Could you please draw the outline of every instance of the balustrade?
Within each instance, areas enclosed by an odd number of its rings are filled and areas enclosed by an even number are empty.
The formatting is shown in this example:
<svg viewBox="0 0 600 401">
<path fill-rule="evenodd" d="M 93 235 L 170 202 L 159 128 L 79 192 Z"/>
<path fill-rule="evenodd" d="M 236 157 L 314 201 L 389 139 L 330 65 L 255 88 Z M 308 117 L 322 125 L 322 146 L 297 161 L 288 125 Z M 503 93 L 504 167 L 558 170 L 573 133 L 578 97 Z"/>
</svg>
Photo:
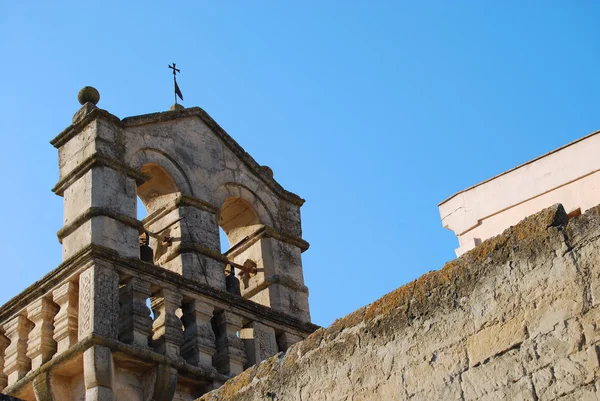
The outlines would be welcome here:
<svg viewBox="0 0 600 401">
<path fill-rule="evenodd" d="M 240 305 L 228 304 L 229 294 L 214 298 L 166 278 L 140 274 L 130 267 L 117 269 L 106 263 L 92 265 L 78 275 L 72 276 L 32 301 L 0 324 L 0 391 L 13 385 L 32 371 L 49 362 L 92 334 L 114 341 L 146 349 L 163 355 L 179 364 L 184 360 L 187 364 L 216 372 L 215 385 L 221 384 L 225 377 L 239 374 L 248 366 L 261 361 L 302 339 L 302 331 L 288 331 L 278 323 L 279 316 L 273 319 L 274 326 L 269 326 L 269 308 L 254 304 L 248 309 L 242 300 L 235 301 Z M 85 376 L 95 391 L 109 391 L 109 382 L 100 385 L 95 378 L 104 375 L 95 362 L 93 376 Z M 107 353 L 112 347 L 93 345 L 83 351 L 87 359 L 101 351 Z M 147 305 L 149 299 L 153 316 Z M 108 313 L 117 314 L 111 317 Z"/>
</svg>

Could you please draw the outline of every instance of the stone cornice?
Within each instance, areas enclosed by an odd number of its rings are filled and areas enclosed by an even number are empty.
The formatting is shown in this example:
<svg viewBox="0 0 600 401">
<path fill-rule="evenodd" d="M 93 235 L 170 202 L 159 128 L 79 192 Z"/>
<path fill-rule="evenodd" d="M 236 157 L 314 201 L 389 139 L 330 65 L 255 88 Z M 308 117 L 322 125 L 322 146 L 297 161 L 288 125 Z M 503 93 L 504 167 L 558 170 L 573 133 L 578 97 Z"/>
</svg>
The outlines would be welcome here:
<svg viewBox="0 0 600 401">
<path fill-rule="evenodd" d="M 185 108 L 187 109 L 153 113 L 144 115 L 128 117 L 122 120 L 103 109 L 95 108 L 79 121 L 71 125 L 49 142 L 58 149 L 84 129 L 90 123 L 97 119 L 103 119 L 121 128 L 133 127 L 180 119 L 190 117 L 197 117 L 201 119 L 246 166 L 281 198 L 289 202 L 298 206 L 302 206 L 305 200 L 293 193 L 286 190 L 258 164 L 254 158 L 250 155 L 205 111 L 199 107 Z"/>
<path fill-rule="evenodd" d="M 88 124 L 98 119 L 103 119 L 117 126 L 121 126 L 121 120 L 107 111 L 99 108 L 95 108 L 83 118 L 79 121 L 69 126 L 50 141 L 51 145 L 58 149 L 84 129 Z"/>
<path fill-rule="evenodd" d="M 247 297 L 251 297 L 271 285 L 278 284 L 291 289 L 304 293 L 308 294 L 309 292 L 308 287 L 304 285 L 299 285 L 289 277 L 277 275 L 271 276 L 265 276 L 264 281 L 255 287 L 250 290 L 245 291 L 243 295 Z"/>
<path fill-rule="evenodd" d="M 274 238 L 292 245 L 296 246 L 301 249 L 301 253 L 309 249 L 310 244 L 302 238 L 289 235 L 278 232 L 275 228 L 269 226 L 265 226 L 264 235 L 268 237 Z"/>
<path fill-rule="evenodd" d="M 186 242 L 182 242 L 176 245 L 175 245 L 173 250 L 169 254 L 169 256 L 161 263 L 167 263 L 174 259 L 182 254 L 189 253 L 198 253 L 223 263 L 227 263 L 230 261 L 224 255 L 203 245 L 199 243 Z"/>
<path fill-rule="evenodd" d="M 297 247 L 303 252 L 309 248 L 310 244 L 301 238 L 281 233 L 271 226 L 264 225 L 253 233 L 246 237 L 245 239 L 228 250 L 224 255 L 233 256 L 247 249 L 251 245 L 261 238 L 266 237 L 274 238 Z"/>
<path fill-rule="evenodd" d="M 229 309 L 236 308 L 258 317 L 267 322 L 285 326 L 305 334 L 311 333 L 320 327 L 309 322 L 304 322 L 284 313 L 242 298 L 229 293 L 192 280 L 156 265 L 145 262 L 138 259 L 121 257 L 115 250 L 96 245 L 89 245 L 62 263 L 54 270 L 13 298 L 0 308 L 0 322 L 4 322 L 40 297 L 48 294 L 50 290 L 57 286 L 73 275 L 88 267 L 95 260 L 103 260 L 132 270 L 146 277 L 152 277 L 167 284 L 211 299 Z"/>
<path fill-rule="evenodd" d="M 61 245 L 64 238 L 72 233 L 83 224 L 90 219 L 94 217 L 103 216 L 111 218 L 133 228 L 137 229 L 141 232 L 144 230 L 142 222 L 134 218 L 122 214 L 108 208 L 96 207 L 91 207 L 67 225 L 66 225 L 57 232 L 57 236 Z"/>
<path fill-rule="evenodd" d="M 197 366 L 188 364 L 183 358 L 174 358 L 154 352 L 152 349 L 140 347 L 123 343 L 117 340 L 94 334 L 92 334 L 78 341 L 75 345 L 60 354 L 57 355 L 37 369 L 30 372 L 16 383 L 4 389 L 3 393 L 10 394 L 14 394 L 20 391 L 28 384 L 34 380 L 40 375 L 53 371 L 56 367 L 68 362 L 80 355 L 88 349 L 96 345 L 104 346 L 110 349 L 114 355 L 122 354 L 128 357 L 157 365 L 166 365 L 177 369 L 178 373 L 182 373 L 200 379 L 224 382 L 229 378 L 222 374 L 218 373 L 214 367 L 206 365 Z"/>
<path fill-rule="evenodd" d="M 97 155 L 92 155 L 80 163 L 69 173 L 56 184 L 52 190 L 56 195 L 63 196 L 65 190 L 88 171 L 93 167 L 99 167 L 97 166 L 107 167 L 120 172 L 136 180 L 137 185 L 140 185 L 144 182 L 149 179 L 149 176 L 133 169 L 128 166 L 113 159 Z"/>
<path fill-rule="evenodd" d="M 187 195 L 180 195 L 175 202 L 176 206 L 189 206 L 193 207 L 213 213 L 218 213 L 219 209 L 209 203 L 202 200 L 198 198 Z"/>
<path fill-rule="evenodd" d="M 124 128 L 133 127 L 175 120 L 190 117 L 197 117 L 201 119 L 246 166 L 258 177 L 278 195 L 283 199 L 298 206 L 302 206 L 305 200 L 295 194 L 284 189 L 275 179 L 265 172 L 252 156 L 250 155 L 205 111 L 199 107 L 193 107 L 180 110 L 168 111 L 124 118 L 121 123 Z"/>
<path fill-rule="evenodd" d="M 143 219 L 143 224 L 146 226 L 150 225 L 159 220 L 166 215 L 180 207 L 189 206 L 215 214 L 219 211 L 216 207 L 198 198 L 187 195 L 179 195 L 177 198 L 151 213 Z"/>
</svg>

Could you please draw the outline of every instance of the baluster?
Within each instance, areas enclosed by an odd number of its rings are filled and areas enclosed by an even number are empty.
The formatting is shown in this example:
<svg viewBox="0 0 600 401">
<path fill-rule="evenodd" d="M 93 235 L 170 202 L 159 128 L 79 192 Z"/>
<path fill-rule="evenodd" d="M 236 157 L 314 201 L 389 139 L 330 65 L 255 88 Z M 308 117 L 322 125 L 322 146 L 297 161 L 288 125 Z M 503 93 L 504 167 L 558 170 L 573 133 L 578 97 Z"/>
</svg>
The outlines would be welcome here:
<svg viewBox="0 0 600 401">
<path fill-rule="evenodd" d="M 298 335 L 287 332 L 283 332 L 277 336 L 277 343 L 280 351 L 286 352 L 292 345 L 299 342 L 303 340 L 303 337 L 302 337 Z"/>
<path fill-rule="evenodd" d="M 120 300 L 121 304 L 120 313 L 120 322 L 119 340 L 126 343 L 131 343 L 147 347 L 148 345 L 148 339 L 152 333 L 152 320 L 150 317 L 150 311 L 146 304 L 146 300 L 150 295 L 150 283 L 137 277 L 132 277 L 127 283 L 120 288 Z"/>
<path fill-rule="evenodd" d="M 217 350 L 214 358 L 215 366 L 220 373 L 231 375 L 236 375 L 242 372 L 247 361 L 247 358 L 243 341 L 236 334 L 242 327 L 242 318 L 226 311 L 223 311 L 215 316 L 218 336 L 217 337 L 216 346 Z"/>
<path fill-rule="evenodd" d="M 245 346 L 246 352 L 248 356 L 248 361 L 249 365 L 254 365 L 276 354 L 278 350 L 275 333 L 274 329 L 265 325 L 255 322 L 253 322 L 240 330 L 240 336 Z"/>
<path fill-rule="evenodd" d="M 54 339 L 57 343 L 57 355 L 68 349 L 77 343 L 78 338 L 78 284 L 71 282 L 66 282 L 53 291 L 53 299 L 55 303 L 59 305 L 60 309 L 54 319 Z"/>
<path fill-rule="evenodd" d="M 163 288 L 160 295 L 151 298 L 151 305 L 155 318 L 152 326 L 153 332 L 152 340 L 155 351 L 169 356 L 176 357 L 180 355 L 180 346 L 182 342 L 183 334 L 181 321 L 176 314 L 177 309 L 181 307 L 182 296 L 179 292 L 167 288 Z"/>
<path fill-rule="evenodd" d="M 14 317 L 3 326 L 5 332 L 10 341 L 10 345 L 6 348 L 5 355 L 4 373 L 8 376 L 8 386 L 14 384 L 28 373 L 31 367 L 31 361 L 27 356 L 27 344 L 28 336 L 34 325 L 28 320 L 23 313 Z"/>
<path fill-rule="evenodd" d="M 0 393 L 7 385 L 7 376 L 4 372 L 5 364 L 5 352 L 10 342 L 8 338 L 7 338 L 0 329 Z"/>
<path fill-rule="evenodd" d="M 55 353 L 57 348 L 57 344 L 53 337 L 54 328 L 53 323 L 54 318 L 58 311 L 58 306 L 53 303 L 49 298 L 41 298 L 31 303 L 27 308 L 28 319 L 35 325 L 29 335 L 27 357 L 31 359 L 31 370 L 36 369 L 52 358 Z"/>
<path fill-rule="evenodd" d="M 181 353 L 188 363 L 195 365 L 205 364 L 212 365 L 212 358 L 216 351 L 215 344 L 215 337 L 211 323 L 214 307 L 201 300 L 193 300 L 183 305 L 183 314 L 182 321 L 185 327 L 184 336 L 184 340 Z"/>
</svg>

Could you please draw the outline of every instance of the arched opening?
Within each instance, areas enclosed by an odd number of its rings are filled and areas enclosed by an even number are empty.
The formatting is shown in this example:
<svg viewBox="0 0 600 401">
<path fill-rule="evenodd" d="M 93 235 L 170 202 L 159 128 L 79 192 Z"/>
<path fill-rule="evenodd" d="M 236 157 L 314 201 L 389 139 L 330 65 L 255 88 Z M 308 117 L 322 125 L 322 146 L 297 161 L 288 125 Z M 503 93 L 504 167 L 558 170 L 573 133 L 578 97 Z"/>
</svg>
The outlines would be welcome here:
<svg viewBox="0 0 600 401">
<path fill-rule="evenodd" d="M 244 238 L 257 231 L 261 224 L 258 215 L 250 203 L 240 197 L 228 197 L 224 202 L 220 211 L 219 218 L 219 224 L 226 236 L 230 245 L 228 248 L 234 247 L 241 242 Z"/>
<path fill-rule="evenodd" d="M 156 211 L 178 195 L 179 191 L 174 181 L 163 167 L 152 163 L 150 163 L 143 166 L 140 170 L 141 172 L 150 176 L 150 179 L 137 187 L 137 194 L 138 196 L 149 213 Z"/>
<path fill-rule="evenodd" d="M 234 262 L 227 265 L 225 270 L 227 291 L 237 295 L 241 295 L 241 286 L 240 279 L 247 287 L 249 278 L 255 274 L 248 273 L 256 270 L 256 263 L 253 262 L 253 267 L 247 266 L 246 259 L 240 260 L 247 257 L 244 252 L 239 253 L 241 248 L 248 238 L 250 236 L 258 231 L 262 226 L 260 219 L 252 205 L 247 201 L 240 197 L 231 196 L 225 199 L 221 208 L 219 215 L 220 238 L 222 253 Z M 250 255 L 254 252 L 250 250 Z"/>
<path fill-rule="evenodd" d="M 170 238 L 172 237 L 170 231 L 171 226 L 161 218 L 153 218 L 151 215 L 167 205 L 178 196 L 179 191 L 174 181 L 164 168 L 156 164 L 149 163 L 142 166 L 140 171 L 150 177 L 147 181 L 137 187 L 136 191 L 138 196 L 137 207 L 137 219 L 143 222 L 144 229 L 140 234 L 139 245 L 140 243 L 140 259 L 150 263 L 155 263 L 170 245 Z"/>
</svg>

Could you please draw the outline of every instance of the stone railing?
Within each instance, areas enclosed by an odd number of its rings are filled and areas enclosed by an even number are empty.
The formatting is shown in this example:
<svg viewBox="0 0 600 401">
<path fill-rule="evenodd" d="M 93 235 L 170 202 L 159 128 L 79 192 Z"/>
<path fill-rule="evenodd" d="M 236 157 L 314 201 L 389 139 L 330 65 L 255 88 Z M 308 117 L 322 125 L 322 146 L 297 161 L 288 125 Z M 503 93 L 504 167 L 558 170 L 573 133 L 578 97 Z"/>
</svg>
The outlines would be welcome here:
<svg viewBox="0 0 600 401">
<path fill-rule="evenodd" d="M 250 366 L 279 352 L 313 332 L 317 327 L 237 296 L 200 284 L 160 267 L 134 259 L 119 257 L 114 251 L 91 245 L 0 308 L 0 391 L 20 397 L 33 390 L 38 394 L 48 383 L 39 377 L 42 373 L 67 369 L 86 370 L 80 354 L 97 344 L 110 349 L 117 366 L 164 366 L 203 386 L 199 393 L 212 389 Z"/>
</svg>

